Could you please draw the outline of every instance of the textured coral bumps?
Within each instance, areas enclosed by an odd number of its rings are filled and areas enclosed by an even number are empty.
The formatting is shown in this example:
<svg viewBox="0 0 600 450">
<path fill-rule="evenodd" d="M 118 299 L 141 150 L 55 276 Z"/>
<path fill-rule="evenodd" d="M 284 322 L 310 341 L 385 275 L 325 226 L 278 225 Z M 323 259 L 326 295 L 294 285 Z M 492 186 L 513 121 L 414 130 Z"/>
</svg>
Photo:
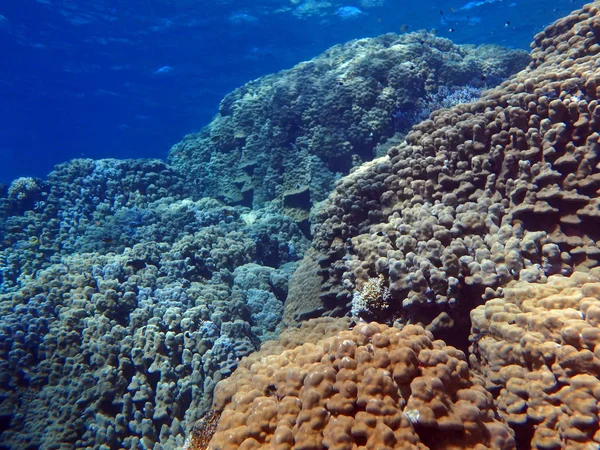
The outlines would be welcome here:
<svg viewBox="0 0 600 450">
<path fill-rule="evenodd" d="M 471 377 L 464 353 L 433 339 L 431 334 L 417 326 L 407 326 L 401 330 L 374 323 L 360 323 L 351 330 L 339 332 L 316 343 L 308 343 L 275 353 L 265 350 L 244 359 L 234 374 L 217 385 L 214 402 L 215 409 L 222 413 L 215 433 L 207 448 L 216 450 L 269 448 L 279 450 L 328 448 L 338 450 L 362 448 L 369 449 L 510 449 L 515 445 L 511 429 L 496 416 L 492 398 L 477 377 Z"/>
<path fill-rule="evenodd" d="M 590 5 L 536 35 L 530 67 L 477 102 L 439 112 L 415 128 L 404 144 L 391 148 L 387 156 L 361 166 L 343 180 L 319 214 L 315 245 L 285 298 L 293 261 L 306 251 L 306 239 L 292 219 L 280 212 L 301 209 L 324 193 L 333 177 L 330 165 L 370 153 L 395 102 L 409 94 L 393 90 L 411 80 L 430 87 L 441 80 L 427 76 L 432 62 L 446 69 L 448 53 L 462 61 L 461 76 L 471 72 L 468 54 L 444 40 L 384 37 L 374 58 L 345 60 L 344 51 L 355 52 L 369 40 L 337 48 L 323 58 L 298 67 L 299 81 L 315 80 L 313 69 L 322 70 L 329 95 L 299 95 L 293 83 L 277 84 L 275 76 L 250 84 L 223 100 L 220 122 L 175 148 L 170 160 L 189 173 L 206 166 L 221 178 L 201 178 L 199 193 L 179 172 L 159 161 L 131 162 L 77 160 L 58 168 L 45 185 L 21 179 L 1 198 L 0 363 L 0 416 L 11 419 L 10 429 L 1 428 L 2 445 L 17 448 L 171 448 L 184 446 L 185 428 L 207 410 L 211 389 L 262 341 L 277 334 L 284 298 L 286 320 L 349 312 L 354 292 L 359 315 L 366 309 L 380 320 L 398 319 L 403 330 L 368 323 L 343 331 L 322 321 L 309 338 L 305 328 L 284 334 L 278 343 L 245 360 L 233 376 L 218 386 L 215 413 L 195 429 L 203 433 L 197 445 L 219 448 L 451 448 L 513 448 L 511 425 L 520 444 L 541 448 L 585 448 L 598 440 L 598 283 L 595 268 L 587 277 L 555 278 L 598 265 L 599 116 L 598 11 Z M 478 373 L 470 372 L 463 352 L 434 338 L 467 334 L 469 313 L 484 300 L 490 302 L 473 313 L 472 362 Z M 212 192 L 232 202 L 260 203 L 275 198 L 282 201 L 261 211 L 188 197 Z M 412 69 L 405 57 L 428 48 L 439 57 Z M 309 297 L 314 291 L 319 302 L 295 304 L 295 295 Z M 264 82 L 269 108 L 259 102 L 259 84 Z M 520 285 L 501 291 L 513 279 L 546 286 Z M 304 127 L 302 137 L 287 125 L 300 123 Z M 318 121 L 325 116 L 335 121 L 330 129 Z M 388 80 L 376 79 L 389 62 Z M 395 51 L 405 60 L 391 60 Z M 348 97 L 356 108 L 345 108 Z"/>
<path fill-rule="evenodd" d="M 517 438 L 526 444 L 530 441 L 531 448 L 546 449 L 587 449 L 600 447 L 600 288 L 600 268 L 595 268 L 588 274 L 575 272 L 571 277 L 551 276 L 546 284 L 519 282 L 504 291 L 504 298 L 491 300 L 476 308 L 471 314 L 473 323 L 471 339 L 472 343 L 470 359 L 473 367 L 485 377 L 487 390 L 494 393 L 501 416 L 517 431 Z"/>
<path fill-rule="evenodd" d="M 76 160 L 58 167 L 40 192 L 21 180 L 12 184 L 11 197 L 0 199 L 0 266 L 0 415 L 9 425 L 0 428 L 0 443 L 7 448 L 132 448 L 180 448 L 187 427 L 208 409 L 214 384 L 234 370 L 240 357 L 255 351 L 260 342 L 277 335 L 293 261 L 307 249 L 308 241 L 290 219 L 272 211 L 226 206 L 210 197 L 196 201 L 187 197 L 180 179 L 161 161 Z M 36 205 L 28 196 L 32 192 L 45 193 Z M 38 236 L 38 245 L 29 245 Z M 27 201 L 19 202 L 20 192 Z"/>
<path fill-rule="evenodd" d="M 318 57 L 287 70 L 252 81 L 228 94 L 220 104 L 219 113 L 211 123 L 198 134 L 190 135 L 173 147 L 169 155 L 169 162 L 188 177 L 191 185 L 197 185 L 202 193 L 232 203 L 258 206 L 272 200 L 281 201 L 289 214 L 305 220 L 313 203 L 324 199 L 332 189 L 334 180 L 362 161 L 373 159 L 376 145 L 384 142 L 394 134 L 401 122 L 411 126 L 416 119 L 415 105 L 419 99 L 435 94 L 442 87 L 464 86 L 469 84 L 494 85 L 524 67 L 529 62 L 525 52 L 490 46 L 473 47 L 454 45 L 451 41 L 421 32 L 400 36 L 392 34 L 358 40 L 333 47 Z"/>
<path fill-rule="evenodd" d="M 600 238 L 599 190 L 600 186 L 600 110 L 598 106 L 600 79 L 598 64 L 600 20 L 596 6 L 591 5 L 560 20 L 535 37 L 529 67 L 473 103 L 439 111 L 408 133 L 406 143 L 391 148 L 388 155 L 366 164 L 342 180 L 317 215 L 314 244 L 323 279 L 321 295 L 324 310 L 349 306 L 353 292 L 381 274 L 386 278 L 391 300 L 382 320 L 392 318 L 428 325 L 437 337 L 454 340 L 456 330 L 468 330 L 468 312 L 484 299 L 502 294 L 498 289 L 511 280 L 544 281 L 548 275 L 597 266 L 600 254 L 596 241 Z"/>
</svg>

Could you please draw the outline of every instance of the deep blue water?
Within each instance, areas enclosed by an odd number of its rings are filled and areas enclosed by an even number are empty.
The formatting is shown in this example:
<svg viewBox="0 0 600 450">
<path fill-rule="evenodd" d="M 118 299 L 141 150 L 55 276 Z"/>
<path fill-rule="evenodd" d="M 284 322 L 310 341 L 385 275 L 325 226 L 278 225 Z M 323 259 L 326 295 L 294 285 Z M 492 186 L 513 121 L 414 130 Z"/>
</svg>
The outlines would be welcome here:
<svg viewBox="0 0 600 450">
<path fill-rule="evenodd" d="M 433 29 L 458 43 L 492 43 L 527 49 L 533 35 L 554 20 L 581 6 L 584 1 L 500 0 L 417 1 L 383 0 L 327 1 L 291 0 L 144 0 L 117 1 L 79 0 L 3 0 L 0 6 L 0 182 L 7 182 L 19 176 L 45 176 L 55 164 L 76 157 L 165 157 L 170 147 L 188 133 L 198 130 L 210 120 L 224 94 L 253 78 L 286 68 L 316 55 L 333 45 L 357 38 L 404 30 Z"/>
</svg>

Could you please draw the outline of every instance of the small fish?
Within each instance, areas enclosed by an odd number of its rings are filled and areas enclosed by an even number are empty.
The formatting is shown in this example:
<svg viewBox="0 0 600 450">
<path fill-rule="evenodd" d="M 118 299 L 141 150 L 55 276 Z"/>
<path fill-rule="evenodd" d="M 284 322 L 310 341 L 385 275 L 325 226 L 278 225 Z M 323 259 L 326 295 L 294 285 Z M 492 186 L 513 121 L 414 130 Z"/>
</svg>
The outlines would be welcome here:
<svg viewBox="0 0 600 450">
<path fill-rule="evenodd" d="M 163 66 L 154 71 L 154 74 L 157 75 L 162 75 L 170 73 L 175 69 L 171 66 L 165 65 L 167 66 Z"/>
<path fill-rule="evenodd" d="M 132 267 L 135 271 L 140 270 L 146 267 L 147 267 L 147 263 L 143 260 L 139 259 L 133 259 L 135 260 L 128 261 L 125 266 Z"/>
<path fill-rule="evenodd" d="M 275 396 L 277 392 L 276 386 L 273 384 L 271 384 L 267 386 L 265 392 L 266 396 L 271 397 Z"/>
<path fill-rule="evenodd" d="M 102 239 L 102 242 L 106 244 L 109 244 L 113 242 L 113 239 L 109 237 L 107 237 Z"/>
<path fill-rule="evenodd" d="M 504 25 L 506 27 L 510 26 L 510 21 L 506 21 Z"/>
<path fill-rule="evenodd" d="M 409 26 L 405 24 L 404 24 L 400 26 L 400 31 L 404 33 L 405 32 L 408 30 Z"/>
<path fill-rule="evenodd" d="M 448 32 L 449 31 L 451 33 L 452 33 L 456 30 L 453 28 L 449 28 Z"/>
<path fill-rule="evenodd" d="M 30 237 L 28 241 L 21 241 L 16 244 L 16 247 L 22 249 L 30 249 L 36 247 L 40 244 L 39 239 L 36 237 Z"/>
</svg>

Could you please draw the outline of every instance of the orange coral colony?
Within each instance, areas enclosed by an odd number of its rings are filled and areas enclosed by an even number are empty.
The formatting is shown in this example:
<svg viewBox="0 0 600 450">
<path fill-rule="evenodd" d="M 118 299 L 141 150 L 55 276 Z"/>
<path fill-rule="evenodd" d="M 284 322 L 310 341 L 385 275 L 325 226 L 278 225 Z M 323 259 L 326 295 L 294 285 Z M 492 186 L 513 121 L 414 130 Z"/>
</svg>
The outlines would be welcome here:
<svg viewBox="0 0 600 450">
<path fill-rule="evenodd" d="M 268 448 L 279 450 L 304 450 L 328 448 L 333 450 L 372 449 L 509 449 L 515 446 L 512 431 L 501 421 L 496 419 L 492 396 L 485 389 L 479 379 L 471 377 L 464 353 L 433 339 L 432 335 L 421 327 L 410 325 L 401 330 L 374 323 L 361 323 L 315 344 L 307 343 L 275 355 L 258 353 L 244 359 L 233 376 L 219 383 L 215 392 L 214 408 L 222 411 L 218 426 L 208 448 L 215 450 Z"/>
</svg>

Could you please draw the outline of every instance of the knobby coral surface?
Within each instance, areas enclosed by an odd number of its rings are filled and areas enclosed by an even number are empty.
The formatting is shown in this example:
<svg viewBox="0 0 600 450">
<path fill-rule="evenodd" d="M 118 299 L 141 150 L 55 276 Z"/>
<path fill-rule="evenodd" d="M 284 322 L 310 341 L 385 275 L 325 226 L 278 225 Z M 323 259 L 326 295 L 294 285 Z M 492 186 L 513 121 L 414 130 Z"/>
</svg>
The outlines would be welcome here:
<svg viewBox="0 0 600 450">
<path fill-rule="evenodd" d="M 546 449 L 584 449 L 597 448 L 600 444 L 599 408 L 600 394 L 600 269 L 596 268 L 588 274 L 576 272 L 569 277 L 551 276 L 546 284 L 519 282 L 504 291 L 504 298 L 490 300 L 472 312 L 471 363 L 485 378 L 488 391 L 495 393 L 499 411 L 513 429 L 518 430 L 518 437 L 525 448 Z"/>
<path fill-rule="evenodd" d="M 403 144 L 391 148 L 388 155 L 365 164 L 342 180 L 318 213 L 314 246 L 320 266 L 322 309 L 330 311 L 343 306 L 350 310 L 352 295 L 371 279 L 384 275 L 390 295 L 390 306 L 379 319 L 399 318 L 402 322 L 420 323 L 452 344 L 465 345 L 469 310 L 486 299 L 499 295 L 498 289 L 511 280 L 544 281 L 547 276 L 595 266 L 599 260 L 600 219 L 598 190 L 600 186 L 600 89 L 600 70 L 598 66 L 600 18 L 596 4 L 591 4 L 554 23 L 534 38 L 530 66 L 477 101 L 433 113 L 431 118 L 414 127 Z M 463 344 L 455 339 L 462 329 Z"/>
<path fill-rule="evenodd" d="M 293 322 L 313 315 L 349 313 L 353 292 L 374 300 L 356 304 L 378 318 L 423 323 L 399 329 L 365 323 L 344 332 L 329 319 L 288 333 L 245 361 L 233 376 L 218 386 L 214 413 L 195 429 L 202 439 L 188 443 L 217 448 L 445 448 L 512 448 L 515 443 L 507 422 L 521 441 L 539 448 L 585 448 L 598 439 L 597 273 L 556 278 L 598 265 L 600 167 L 598 38 L 600 29 L 597 7 L 592 4 L 556 23 L 535 38 L 530 67 L 474 103 L 435 113 L 382 159 L 363 165 L 343 181 L 318 215 L 315 245 L 294 283 L 285 314 Z M 477 52 L 423 34 L 352 42 L 298 68 L 284 84 L 272 76 L 247 85 L 222 101 L 220 117 L 206 130 L 175 147 L 170 159 L 179 169 L 198 174 L 199 190 L 180 172 L 160 161 L 77 160 L 58 167 L 46 182 L 23 178 L 1 192 L 0 207 L 0 417 L 10 418 L 10 429 L 0 427 L 2 445 L 17 448 L 174 448 L 183 445 L 184 428 L 208 410 L 211 389 L 263 341 L 277 335 L 290 274 L 307 243 L 295 222 L 280 213 L 302 210 L 325 195 L 340 161 L 346 168 L 372 156 L 377 142 L 392 132 L 395 109 L 412 100 L 411 92 L 434 92 L 445 82 L 496 71 L 502 64 L 482 64 Z M 487 298 L 490 302 L 473 313 L 472 363 L 486 381 L 468 370 L 464 352 L 433 338 L 465 329 L 471 309 Z M 276 197 L 281 203 L 259 211 L 194 196 L 212 192 L 231 203 L 261 204 Z M 503 293 L 502 287 L 513 279 L 546 286 L 516 285 Z M 415 64 L 405 60 L 429 48 L 431 55 Z M 492 61 L 515 61 L 511 51 Z M 321 288 L 321 304 L 308 297 Z M 314 84 L 315 73 L 323 74 L 323 85 Z M 207 177 L 204 168 L 220 174 L 218 179 Z"/>
<path fill-rule="evenodd" d="M 323 200 L 330 191 L 337 176 L 346 173 L 354 165 L 373 158 L 376 152 L 375 147 L 389 139 L 403 122 L 411 126 L 410 119 L 419 115 L 414 106 L 418 100 L 437 93 L 441 87 L 451 87 L 488 83 L 494 85 L 524 67 L 528 61 L 526 53 L 492 46 L 473 47 L 455 45 L 450 41 L 422 32 L 403 35 L 387 34 L 379 37 L 362 39 L 333 47 L 318 57 L 287 70 L 252 81 L 228 94 L 222 101 L 216 118 L 199 133 L 190 135 L 171 149 L 169 162 L 183 173 L 204 194 L 232 203 L 258 206 L 275 199 L 282 202 L 289 214 L 304 220 L 313 202 Z"/>
<path fill-rule="evenodd" d="M 307 343 L 281 351 L 265 350 L 243 359 L 235 373 L 218 384 L 215 393 L 214 406 L 221 414 L 218 426 L 208 448 L 213 450 L 270 448 L 279 450 L 328 448 L 337 450 L 362 448 L 369 449 L 483 449 L 487 448 L 502 449 L 514 448 L 513 432 L 496 416 L 492 397 L 484 388 L 480 380 L 470 375 L 464 353 L 433 339 L 431 334 L 417 326 L 407 326 L 402 330 L 375 323 L 360 323 L 351 330 L 341 331 L 316 343 Z"/>
<path fill-rule="evenodd" d="M 279 333 L 288 279 L 309 242 L 292 221 L 275 211 L 226 206 L 210 197 L 195 201 L 187 197 L 179 178 L 160 161 L 75 160 L 57 167 L 41 190 L 35 191 L 31 179 L 14 183 L 14 192 L 38 192 L 39 202 L 18 202 L 18 193 L 0 200 L 0 335 L 0 414 L 6 426 L 0 428 L 0 440 L 2 448 L 153 448 L 180 448 L 186 428 L 210 407 L 213 385 L 234 370 L 239 359 Z"/>
</svg>

